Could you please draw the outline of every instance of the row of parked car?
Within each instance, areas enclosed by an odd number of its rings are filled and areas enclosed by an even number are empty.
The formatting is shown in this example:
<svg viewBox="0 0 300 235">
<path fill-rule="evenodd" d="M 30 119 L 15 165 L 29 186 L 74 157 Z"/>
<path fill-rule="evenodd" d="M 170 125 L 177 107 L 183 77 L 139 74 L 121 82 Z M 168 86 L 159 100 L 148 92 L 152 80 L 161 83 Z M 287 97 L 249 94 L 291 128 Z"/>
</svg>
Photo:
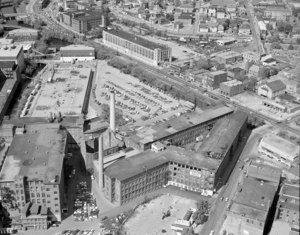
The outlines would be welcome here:
<svg viewBox="0 0 300 235">
<path fill-rule="evenodd" d="M 93 229 L 91 230 L 83 230 L 78 229 L 74 230 L 65 230 L 61 232 L 61 235 L 92 235 L 94 234 L 94 230 Z"/>
</svg>

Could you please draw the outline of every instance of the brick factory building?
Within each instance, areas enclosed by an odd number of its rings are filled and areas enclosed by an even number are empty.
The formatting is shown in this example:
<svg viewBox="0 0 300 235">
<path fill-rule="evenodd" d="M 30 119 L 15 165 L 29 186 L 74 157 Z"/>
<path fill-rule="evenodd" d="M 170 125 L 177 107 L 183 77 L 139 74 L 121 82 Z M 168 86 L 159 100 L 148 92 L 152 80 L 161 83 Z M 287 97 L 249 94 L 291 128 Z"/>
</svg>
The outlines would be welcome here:
<svg viewBox="0 0 300 235">
<path fill-rule="evenodd" d="M 232 155 L 240 142 L 246 128 L 247 120 L 247 115 L 243 113 L 238 112 L 227 118 L 218 121 L 212 130 L 208 139 L 204 140 L 203 145 L 198 152 L 187 151 L 181 148 L 171 146 L 164 150 L 155 152 L 150 150 L 143 152 L 129 158 L 123 159 L 111 164 L 104 169 L 104 185 L 103 185 L 105 197 L 111 202 L 120 205 L 127 203 L 136 198 L 163 187 L 165 185 L 172 185 L 192 191 L 198 192 L 204 195 L 212 195 L 214 191 L 218 189 L 226 182 L 237 159 Z M 211 151 L 209 155 L 207 151 Z"/>
<path fill-rule="evenodd" d="M 106 25 L 105 18 L 101 11 L 91 10 L 77 10 L 75 11 L 70 11 L 62 13 L 61 18 L 61 22 L 71 27 L 77 32 L 80 33 L 84 33 L 89 31 L 94 28 L 101 26 L 105 26 Z"/>
<path fill-rule="evenodd" d="M 244 91 L 244 87 L 242 82 L 237 80 L 229 80 L 231 81 L 223 82 L 220 85 L 220 93 L 226 96 L 231 97 L 241 93 Z"/>
<path fill-rule="evenodd" d="M 164 142 L 164 141 L 168 142 L 172 145 L 176 145 L 180 146 L 185 145 L 191 143 L 195 141 L 197 137 L 202 135 L 212 128 L 214 123 L 219 119 L 232 114 L 234 112 L 231 108 L 224 106 L 207 110 L 202 113 L 196 111 L 183 114 L 180 116 L 166 121 L 162 123 L 156 124 L 155 123 L 148 126 L 138 128 L 133 131 L 126 131 L 128 137 L 125 137 L 125 143 L 127 147 L 132 147 L 136 149 L 142 150 L 146 150 L 151 148 L 151 144 L 159 141 Z"/>
<path fill-rule="evenodd" d="M 142 61 L 149 64 L 157 66 L 165 61 L 170 61 L 172 58 L 172 52 L 170 48 L 166 46 L 149 41 L 143 38 L 130 33 L 123 31 L 110 29 L 110 30 L 103 31 L 103 44 L 134 58 Z"/>
<path fill-rule="evenodd" d="M 63 202 L 63 198 L 65 191 L 63 164 L 64 157 L 67 150 L 67 136 L 65 131 L 61 129 L 58 124 L 35 124 L 26 127 L 23 133 L 19 132 L 15 135 L 8 151 L 6 155 L 0 175 L 0 197 L 9 189 L 14 193 L 15 200 L 12 203 L 21 210 L 25 207 L 28 202 L 50 208 L 51 213 L 50 218 L 51 221 L 61 221 L 61 209 Z"/>
</svg>

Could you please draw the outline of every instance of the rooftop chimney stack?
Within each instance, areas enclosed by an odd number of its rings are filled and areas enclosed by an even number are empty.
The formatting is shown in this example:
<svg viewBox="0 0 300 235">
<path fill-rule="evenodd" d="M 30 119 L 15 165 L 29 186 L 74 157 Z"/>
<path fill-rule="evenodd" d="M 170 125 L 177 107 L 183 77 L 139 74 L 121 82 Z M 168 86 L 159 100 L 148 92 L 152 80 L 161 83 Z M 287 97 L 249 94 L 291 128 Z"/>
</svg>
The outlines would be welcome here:
<svg viewBox="0 0 300 235">
<path fill-rule="evenodd" d="M 115 132 L 115 95 L 114 91 L 111 91 L 110 96 L 110 127 L 111 131 Z"/>
<path fill-rule="evenodd" d="M 103 136 L 99 136 L 98 143 L 98 150 L 99 166 L 99 184 L 100 188 L 103 188 L 104 187 L 103 170 L 103 164 L 104 166 L 103 161 Z"/>
</svg>

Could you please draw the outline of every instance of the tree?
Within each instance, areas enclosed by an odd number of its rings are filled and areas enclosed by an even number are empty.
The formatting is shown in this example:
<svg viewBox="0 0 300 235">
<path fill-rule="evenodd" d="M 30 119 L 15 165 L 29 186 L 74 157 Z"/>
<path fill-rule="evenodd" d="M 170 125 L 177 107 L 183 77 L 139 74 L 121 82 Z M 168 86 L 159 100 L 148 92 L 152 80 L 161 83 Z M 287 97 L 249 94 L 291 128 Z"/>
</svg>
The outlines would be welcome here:
<svg viewBox="0 0 300 235">
<path fill-rule="evenodd" d="M 0 35 L 1 37 L 4 33 L 4 27 L 0 26 Z"/>
<path fill-rule="evenodd" d="M 197 61 L 195 61 L 195 66 L 196 68 L 209 70 L 212 66 L 211 61 L 208 59 L 201 59 Z"/>
<path fill-rule="evenodd" d="M 269 22 L 266 26 L 267 30 L 269 31 L 273 30 L 273 28 L 272 24 L 269 24 Z"/>
<path fill-rule="evenodd" d="M 268 78 L 270 75 L 270 69 L 266 67 L 262 67 L 259 71 L 259 77 L 261 77 L 263 79 Z"/>
<path fill-rule="evenodd" d="M 271 49 L 282 49 L 281 44 L 280 46 L 280 42 L 272 42 L 271 45 Z"/>
<path fill-rule="evenodd" d="M 280 42 L 280 38 L 278 34 L 275 34 L 269 38 L 269 40 L 271 43 L 274 42 Z"/>
<path fill-rule="evenodd" d="M 244 88 L 246 90 L 252 91 L 255 91 L 256 86 L 257 82 L 258 81 L 254 78 L 249 78 L 247 80 L 246 78 L 243 82 Z"/>
<path fill-rule="evenodd" d="M 291 43 L 288 47 L 288 50 L 294 50 L 294 47 Z"/>
</svg>

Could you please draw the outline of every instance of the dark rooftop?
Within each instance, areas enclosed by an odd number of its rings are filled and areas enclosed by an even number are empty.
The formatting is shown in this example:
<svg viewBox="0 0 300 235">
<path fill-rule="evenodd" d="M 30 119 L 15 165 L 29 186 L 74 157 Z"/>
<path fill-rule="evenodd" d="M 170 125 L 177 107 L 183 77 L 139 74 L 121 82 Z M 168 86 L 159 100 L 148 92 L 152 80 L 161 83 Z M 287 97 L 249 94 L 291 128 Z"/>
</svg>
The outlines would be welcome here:
<svg viewBox="0 0 300 235">
<path fill-rule="evenodd" d="M 162 49 L 164 50 L 168 48 L 167 46 L 159 44 L 153 42 L 137 36 L 133 34 L 124 31 L 111 29 L 109 30 L 106 31 L 106 32 L 122 38 L 129 41 L 133 42 L 139 45 L 152 50 L 157 49 Z"/>
<path fill-rule="evenodd" d="M 102 17 L 102 13 L 101 11 L 91 10 L 71 10 L 73 11 L 69 11 L 62 14 L 64 14 L 68 15 L 76 19 L 80 20 L 85 21 L 93 19 L 100 18 Z"/>
<path fill-rule="evenodd" d="M 233 203 L 229 211 L 231 211 L 242 216 L 256 220 L 265 221 L 277 190 L 277 187 L 270 183 L 261 181 L 261 182 L 253 178 L 249 177 L 244 179 L 243 185 L 238 189 L 236 194 L 233 200 Z"/>
<path fill-rule="evenodd" d="M 18 177 L 28 177 L 28 181 L 37 179 L 42 180 L 46 183 L 53 183 L 58 184 L 60 181 L 61 173 L 65 151 L 66 136 L 64 131 L 60 129 L 58 124 L 35 124 L 26 126 L 26 133 L 15 135 L 7 154 L 0 176 L 0 182 L 13 181 Z"/>
<path fill-rule="evenodd" d="M 242 112 L 237 112 L 232 115 L 223 119 L 218 120 L 211 131 L 210 130 L 209 136 L 205 139 L 200 147 L 200 152 L 206 156 L 210 156 L 210 157 L 218 159 L 222 159 L 232 144 L 239 132 L 241 128 L 247 121 L 247 114 Z"/>
<path fill-rule="evenodd" d="M 275 168 L 268 165 L 264 165 L 259 163 L 253 162 L 251 162 L 247 170 L 247 172 L 248 176 L 267 181 L 274 182 L 278 185 L 280 181 L 281 174 L 281 170 L 279 168 Z"/>
<path fill-rule="evenodd" d="M 129 131 L 127 132 L 130 137 L 126 137 L 130 139 L 135 143 L 139 143 L 143 144 L 159 140 L 170 135 L 184 130 L 197 125 L 204 123 L 213 119 L 233 113 L 232 109 L 226 106 L 214 108 L 204 111 L 203 113 L 197 112 L 198 111 L 183 114 L 180 116 L 166 121 L 162 123 L 157 124 L 153 123 L 147 126 L 140 127 L 131 132 Z"/>
<path fill-rule="evenodd" d="M 271 88 L 273 92 L 274 92 L 286 89 L 286 85 L 280 80 L 274 80 L 274 81 L 267 83 L 267 86 Z"/>
<path fill-rule="evenodd" d="M 110 165 L 105 169 L 104 174 L 111 178 L 115 178 L 121 181 L 134 176 L 145 171 L 145 169 L 150 169 L 160 165 L 168 162 L 173 161 L 191 166 L 209 170 L 213 171 L 217 169 L 220 163 L 220 161 L 202 156 L 201 154 L 190 151 L 187 151 L 181 148 L 170 146 L 166 150 L 158 152 L 154 152 L 150 150 L 143 152 L 129 158 L 123 159 L 116 162 Z"/>
<path fill-rule="evenodd" d="M 6 68 L 10 68 L 13 69 L 16 65 L 15 61 L 0 61 L 0 69 Z"/>
</svg>

